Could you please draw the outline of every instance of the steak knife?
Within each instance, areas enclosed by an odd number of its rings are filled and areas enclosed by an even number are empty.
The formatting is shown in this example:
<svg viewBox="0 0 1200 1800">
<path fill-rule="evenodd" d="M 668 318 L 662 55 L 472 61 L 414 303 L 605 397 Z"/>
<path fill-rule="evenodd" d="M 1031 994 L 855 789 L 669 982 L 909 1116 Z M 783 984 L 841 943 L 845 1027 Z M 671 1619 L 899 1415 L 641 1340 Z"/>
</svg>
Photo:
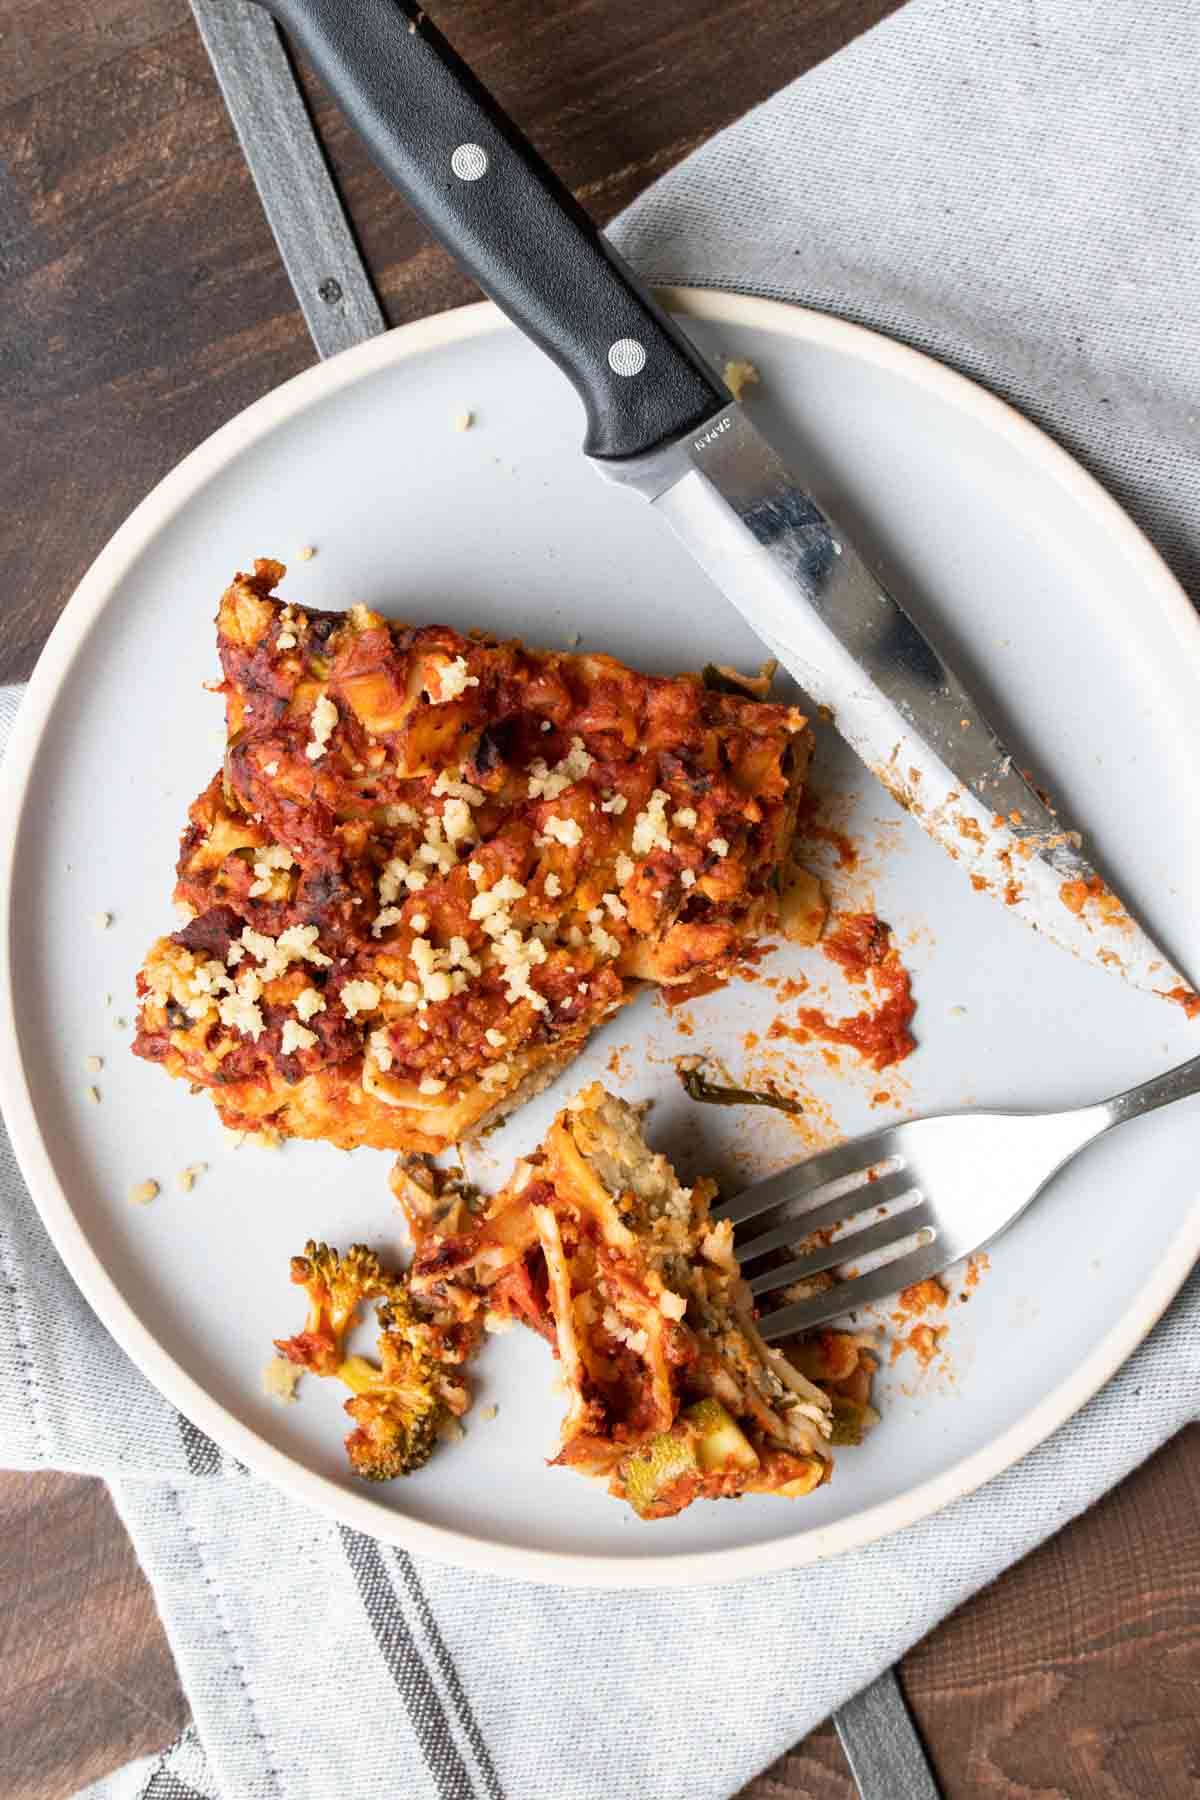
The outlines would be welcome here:
<svg viewBox="0 0 1200 1800">
<path fill-rule="evenodd" d="M 696 346 L 663 310 L 413 0 L 262 0 L 317 70 L 380 167 L 484 292 L 565 372 L 582 400 L 587 422 L 583 450 L 599 474 L 647 501 L 877 778 L 982 888 L 1044 936 L 1131 983 L 1191 1005 L 1191 986 L 1091 866 L 1080 839 L 1027 780 L 939 649 L 888 592 L 850 540 L 752 422 Z"/>
</svg>

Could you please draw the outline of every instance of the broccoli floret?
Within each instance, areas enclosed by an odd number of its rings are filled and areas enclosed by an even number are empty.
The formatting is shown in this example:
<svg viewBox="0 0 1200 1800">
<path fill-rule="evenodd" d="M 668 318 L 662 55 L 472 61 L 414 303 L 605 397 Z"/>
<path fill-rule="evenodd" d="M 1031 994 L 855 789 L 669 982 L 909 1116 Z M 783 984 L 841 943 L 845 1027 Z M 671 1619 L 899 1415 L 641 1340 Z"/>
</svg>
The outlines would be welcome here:
<svg viewBox="0 0 1200 1800">
<path fill-rule="evenodd" d="M 395 1279 L 385 1273 L 377 1255 L 365 1245 L 353 1245 L 343 1257 L 325 1244 L 309 1240 L 302 1255 L 291 1259 L 290 1276 L 292 1282 L 305 1288 L 309 1301 L 309 1313 L 303 1330 L 293 1338 L 275 1341 L 276 1348 L 287 1358 L 318 1375 L 336 1375 L 342 1361 L 344 1340 L 356 1320 L 361 1303 L 388 1295 L 395 1288 Z"/>
<path fill-rule="evenodd" d="M 429 1459 L 444 1423 L 469 1405 L 469 1391 L 451 1370 L 470 1352 L 460 1323 L 440 1324 L 418 1311 L 404 1276 L 391 1275 L 368 1248 L 356 1245 L 343 1259 L 336 1250 L 310 1242 L 291 1266 L 292 1280 L 305 1287 L 311 1307 L 304 1331 L 290 1340 L 275 1340 L 278 1350 L 317 1375 L 338 1377 L 353 1393 L 344 1406 L 357 1427 L 345 1439 L 353 1472 L 366 1480 L 386 1480 L 415 1471 Z M 344 1344 L 361 1302 L 377 1299 L 379 1365 L 345 1351 Z"/>
</svg>

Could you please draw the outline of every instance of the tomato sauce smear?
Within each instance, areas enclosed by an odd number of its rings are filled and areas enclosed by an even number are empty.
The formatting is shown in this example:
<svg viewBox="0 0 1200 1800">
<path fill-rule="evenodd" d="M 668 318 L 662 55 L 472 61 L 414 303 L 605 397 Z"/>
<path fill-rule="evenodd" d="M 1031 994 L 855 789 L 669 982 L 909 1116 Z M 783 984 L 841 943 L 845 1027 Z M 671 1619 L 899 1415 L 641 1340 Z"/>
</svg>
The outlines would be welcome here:
<svg viewBox="0 0 1200 1800">
<path fill-rule="evenodd" d="M 872 913 L 847 913 L 836 917 L 834 929 L 823 938 L 821 948 L 828 959 L 840 966 L 850 981 L 871 986 L 878 1003 L 844 1019 L 832 1020 L 815 1007 L 799 1008 L 796 1017 L 801 1028 L 811 1037 L 853 1048 L 871 1067 L 879 1071 L 905 1060 L 917 1046 L 909 1028 L 916 1009 L 910 978 L 893 943 L 890 927 Z M 777 1037 L 796 1035 L 779 1021 L 767 1035 Z"/>
</svg>

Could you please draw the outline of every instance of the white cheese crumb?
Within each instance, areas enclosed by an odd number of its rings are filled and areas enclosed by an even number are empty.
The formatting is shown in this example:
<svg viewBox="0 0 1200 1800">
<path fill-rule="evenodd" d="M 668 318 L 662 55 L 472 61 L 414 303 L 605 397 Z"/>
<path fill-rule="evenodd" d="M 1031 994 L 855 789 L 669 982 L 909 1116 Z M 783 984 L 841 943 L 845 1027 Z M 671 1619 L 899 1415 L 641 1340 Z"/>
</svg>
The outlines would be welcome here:
<svg viewBox="0 0 1200 1800">
<path fill-rule="evenodd" d="M 289 1055 L 301 1050 L 312 1048 L 318 1041 L 317 1034 L 294 1019 L 286 1019 L 283 1025 L 281 1036 L 281 1054 Z"/>
<path fill-rule="evenodd" d="M 411 916 L 409 923 L 414 934 L 422 934 L 426 931 L 428 924 L 428 919 L 426 915 L 420 913 L 416 913 Z"/>
<path fill-rule="evenodd" d="M 628 804 L 627 797 L 621 794 L 615 794 L 601 804 L 601 811 L 607 814 L 619 816 L 625 812 Z"/>
<path fill-rule="evenodd" d="M 617 856 L 615 863 L 615 873 L 618 883 L 623 887 L 632 879 L 635 872 L 635 863 L 628 855 L 622 853 Z"/>
<path fill-rule="evenodd" d="M 510 1064 L 504 1062 L 497 1062 L 485 1068 L 479 1077 L 480 1085 L 485 1088 L 492 1089 L 504 1086 L 509 1081 L 511 1074 Z"/>
<path fill-rule="evenodd" d="M 627 908 L 619 896 L 613 892 L 606 892 L 602 897 L 603 904 L 614 918 L 622 918 L 627 916 Z"/>
<path fill-rule="evenodd" d="M 683 1318 L 686 1312 L 687 1303 L 685 1297 L 665 1289 L 659 1298 L 659 1309 L 665 1317 L 677 1321 Z"/>
<path fill-rule="evenodd" d="M 439 692 L 435 697 L 427 683 L 424 689 L 431 700 L 445 702 L 455 699 L 471 686 L 479 686 L 478 678 L 469 675 L 466 659 L 459 655 L 448 662 L 436 665 L 438 680 Z"/>
<path fill-rule="evenodd" d="M 461 798 L 449 798 L 445 803 L 442 815 L 442 825 L 446 839 L 451 845 L 466 839 L 473 839 L 475 835 L 474 825 L 467 801 Z"/>
<path fill-rule="evenodd" d="M 662 789 L 655 789 L 652 793 L 646 808 L 636 816 L 631 843 L 632 850 L 637 855 L 645 855 L 655 848 L 669 850 L 671 846 L 667 829 L 666 808 L 669 796 Z"/>
<path fill-rule="evenodd" d="M 359 979 L 347 982 L 340 991 L 340 998 L 344 1009 L 350 1018 L 361 1012 L 371 1012 L 379 1006 L 381 996 L 379 988 L 374 982 Z"/>
<path fill-rule="evenodd" d="M 294 633 L 289 630 L 280 632 L 276 640 L 276 648 L 279 650 L 285 650 L 295 646 L 298 641 Z"/>
<path fill-rule="evenodd" d="M 277 1355 L 272 1357 L 262 1371 L 263 1392 L 270 1398 L 281 1404 L 295 1403 L 298 1399 L 296 1387 L 303 1370 L 285 1358 Z"/>
<path fill-rule="evenodd" d="M 691 887 L 696 882 L 696 876 L 693 870 L 686 868 L 680 872 L 680 880 L 682 885 L 686 888 Z"/>
<path fill-rule="evenodd" d="M 310 986 L 302 990 L 295 1000 L 295 1010 L 301 1020 L 307 1022 L 311 1017 L 325 1009 L 326 1003 L 322 994 L 316 989 Z"/>
<path fill-rule="evenodd" d="M 88 1055 L 85 1060 L 85 1067 L 89 1073 L 99 1073 L 103 1067 L 103 1057 L 96 1055 Z"/>
<path fill-rule="evenodd" d="M 370 1034 L 369 1044 L 372 1055 L 379 1070 L 386 1073 L 392 1067 L 393 1055 L 387 1030 L 382 1027 Z"/>
<path fill-rule="evenodd" d="M 131 1204 L 142 1205 L 149 1205 L 159 1195 L 159 1183 L 151 1178 L 131 1186 L 128 1192 L 128 1199 Z"/>
<path fill-rule="evenodd" d="M 444 1080 L 432 1077 L 423 1077 L 419 1084 L 419 1092 L 424 1095 L 435 1096 L 444 1092 L 447 1084 Z"/>
<path fill-rule="evenodd" d="M 109 928 L 113 922 L 113 915 L 111 912 L 103 911 L 95 914 L 95 923 L 98 929 L 105 930 Z"/>
<path fill-rule="evenodd" d="M 539 798 L 554 799 L 566 789 L 582 779 L 592 767 L 593 760 L 580 737 L 574 735 L 566 755 L 550 770 L 542 759 L 535 760 L 530 766 L 528 781 L 528 797 L 534 799 Z"/>
<path fill-rule="evenodd" d="M 545 821 L 545 834 L 567 847 L 578 845 L 582 839 L 582 828 L 576 820 L 553 815 Z"/>
<path fill-rule="evenodd" d="M 719 858 L 723 858 L 728 855 L 730 847 L 728 840 L 722 837 L 716 837 L 711 840 L 708 846 L 709 850 Z"/>
<path fill-rule="evenodd" d="M 384 822 L 389 829 L 395 829 L 405 825 L 416 826 L 419 822 L 419 816 L 416 810 L 406 803 L 394 803 L 384 807 Z"/>
<path fill-rule="evenodd" d="M 328 743 L 339 717 L 336 704 L 323 692 L 314 705 L 310 720 L 312 736 L 306 747 L 306 757 L 311 761 L 319 760 L 325 753 Z"/>
<path fill-rule="evenodd" d="M 672 825 L 682 830 L 693 830 L 697 823 L 697 813 L 692 807 L 677 809 L 672 818 Z"/>
<path fill-rule="evenodd" d="M 502 1048 L 506 1043 L 505 1033 L 495 1028 L 488 1028 L 485 1032 L 485 1040 L 492 1048 Z"/>
<path fill-rule="evenodd" d="M 482 879 L 485 872 L 484 866 L 476 860 L 471 860 L 467 866 L 467 871 L 470 878 L 477 886 Z"/>
<path fill-rule="evenodd" d="M 548 732 L 552 729 L 552 722 L 549 720 L 543 720 L 540 725 L 540 729 L 543 733 Z"/>
<path fill-rule="evenodd" d="M 617 957 L 621 951 L 621 942 L 617 937 L 610 933 L 601 924 L 594 924 L 589 934 L 589 939 L 592 945 L 601 956 Z"/>
<path fill-rule="evenodd" d="M 266 1027 L 259 1006 L 245 994 L 235 992 L 221 999 L 218 1005 L 218 1012 L 221 1022 L 256 1041 Z"/>
<path fill-rule="evenodd" d="M 562 893 L 562 885 L 558 876 L 552 871 L 545 877 L 544 892 L 547 897 L 552 898 L 560 897 Z"/>
<path fill-rule="evenodd" d="M 179 1190 L 185 1193 L 190 1192 L 197 1178 L 207 1170 L 207 1164 L 203 1162 L 198 1162 L 187 1166 L 180 1171 L 176 1178 L 176 1184 Z"/>
</svg>

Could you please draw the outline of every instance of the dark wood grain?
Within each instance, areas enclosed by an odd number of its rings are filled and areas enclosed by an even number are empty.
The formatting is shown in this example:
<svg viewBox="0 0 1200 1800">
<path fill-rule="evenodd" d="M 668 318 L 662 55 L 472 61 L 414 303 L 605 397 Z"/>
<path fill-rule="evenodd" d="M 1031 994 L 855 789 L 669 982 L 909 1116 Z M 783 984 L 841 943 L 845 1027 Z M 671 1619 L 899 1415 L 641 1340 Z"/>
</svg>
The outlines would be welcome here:
<svg viewBox="0 0 1200 1800">
<path fill-rule="evenodd" d="M 24 675 L 80 574 L 133 505 L 179 458 L 232 414 L 312 360 L 312 352 L 183 0 L 0 0 L 0 265 L 6 304 L 0 351 L 0 678 Z M 950 1800 L 1178 1800 L 1200 1793 L 1200 1545 L 1194 1527 L 1200 1493 L 1200 1431 L 1187 1433 L 1101 1505 L 948 1621 L 906 1660 L 901 1676 Z M 602 222 L 712 132 L 894 9 L 899 0 L 447 0 L 435 12 L 447 32 Z M 8 1800 L 58 1800 L 132 1756 L 161 1747 L 176 1735 L 187 1713 L 150 1593 L 102 1485 L 50 1474 L 0 1476 L 0 1790 Z M 470 300 L 475 293 L 373 171 L 317 86 L 304 82 L 392 324 Z M 832 1727 L 824 1726 L 748 1787 L 744 1800 L 851 1800 L 853 1788 Z"/>
<path fill-rule="evenodd" d="M 24 676 L 79 577 L 129 510 L 187 451 L 238 410 L 312 361 L 312 352 L 184 0 L 80 0 L 56 6 L 0 0 L 0 265 L 6 301 L 0 396 L 0 565 L 5 573 L 0 679 Z M 899 0 L 624 0 L 445 0 L 437 19 L 598 218 L 605 220 L 698 142 L 891 11 Z M 374 169 L 323 93 L 305 78 L 315 112 L 392 325 L 478 297 Z"/>
<path fill-rule="evenodd" d="M 187 1721 L 187 1709 L 148 1586 L 104 1485 L 96 1480 L 53 1474 L 20 1475 L 0 1473 L 0 1790 L 7 1800 L 59 1800 L 125 1762 L 172 1742 Z"/>
<path fill-rule="evenodd" d="M 1130 1479 L 935 1630 L 902 1662 L 901 1680 L 947 1800 L 1192 1800 L 1200 1791 L 1200 1541 L 1195 1525 L 1200 1494 L 1200 1428 L 1190 1427 Z M 825 1726 L 749 1785 L 738 1800 L 854 1800 L 832 1727 Z"/>
</svg>

